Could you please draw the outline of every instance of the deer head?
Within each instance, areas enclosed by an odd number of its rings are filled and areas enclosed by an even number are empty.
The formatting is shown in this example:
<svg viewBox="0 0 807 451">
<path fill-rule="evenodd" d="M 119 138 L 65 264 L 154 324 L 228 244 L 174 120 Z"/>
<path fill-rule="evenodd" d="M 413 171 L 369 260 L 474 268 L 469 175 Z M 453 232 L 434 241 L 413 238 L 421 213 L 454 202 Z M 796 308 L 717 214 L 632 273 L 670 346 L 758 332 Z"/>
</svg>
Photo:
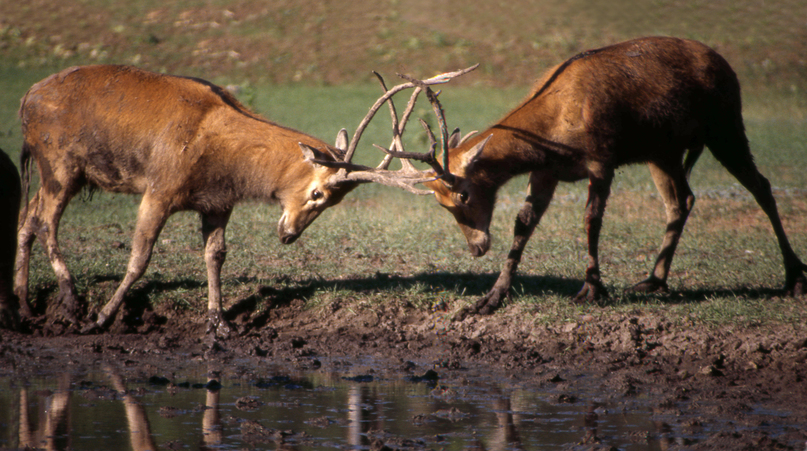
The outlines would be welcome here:
<svg viewBox="0 0 807 451">
<path fill-rule="evenodd" d="M 493 135 L 472 137 L 477 132 L 471 132 L 461 138 L 459 128 L 449 135 L 444 111 L 438 97 L 440 92 L 434 92 L 431 87 L 422 81 L 404 77 L 417 87 L 413 97 L 424 90 L 436 116 L 440 131 L 442 165 L 435 156 L 437 141 L 430 127 L 421 119 L 421 124 L 427 132 L 430 142 L 430 150 L 423 154 L 403 152 L 400 142 L 395 143 L 400 152 L 385 151 L 394 156 L 419 160 L 428 163 L 432 170 L 419 172 L 412 168 L 410 174 L 420 174 L 418 181 L 425 184 L 435 196 L 439 204 L 452 213 L 466 238 L 471 253 L 475 256 L 482 256 L 489 250 L 490 244 L 489 226 L 491 221 L 495 200 L 496 188 L 486 182 L 484 177 L 469 177 L 470 174 L 479 174 L 473 170 L 485 147 Z M 393 123 L 397 122 L 393 109 Z M 403 124 L 409 117 L 404 115 Z M 474 70 L 475 66 L 465 71 Z"/>
<path fill-rule="evenodd" d="M 441 179 L 423 182 L 426 186 L 432 190 L 438 203 L 453 215 L 465 237 L 470 251 L 475 256 L 482 256 L 489 250 L 491 242 L 489 230 L 495 203 L 496 187 L 486 183 L 484 177 L 477 177 L 473 168 L 492 136 L 476 137 L 472 142 L 465 139 L 459 140 L 459 130 L 456 130 L 449 142 L 457 142 L 455 147 L 447 146 L 444 150 L 444 156 L 451 150 L 455 167 L 452 172 L 448 172 L 448 157 L 444 158 L 443 166 L 445 173 Z"/>
<path fill-rule="evenodd" d="M 343 162 L 348 140 L 346 129 L 341 129 L 337 135 L 335 146 L 325 146 L 322 152 L 307 144 L 298 143 L 303 150 L 303 155 L 308 163 L 296 169 L 301 172 L 305 171 L 311 174 L 297 176 L 292 178 L 308 183 L 298 183 L 279 196 L 283 212 L 278 224 L 278 235 L 281 241 L 285 244 L 293 243 L 312 222 L 326 209 L 341 202 L 344 197 L 358 185 L 354 183 L 334 183 L 333 177 L 339 170 L 312 162 L 316 159 L 327 160 L 334 163 Z"/>
</svg>

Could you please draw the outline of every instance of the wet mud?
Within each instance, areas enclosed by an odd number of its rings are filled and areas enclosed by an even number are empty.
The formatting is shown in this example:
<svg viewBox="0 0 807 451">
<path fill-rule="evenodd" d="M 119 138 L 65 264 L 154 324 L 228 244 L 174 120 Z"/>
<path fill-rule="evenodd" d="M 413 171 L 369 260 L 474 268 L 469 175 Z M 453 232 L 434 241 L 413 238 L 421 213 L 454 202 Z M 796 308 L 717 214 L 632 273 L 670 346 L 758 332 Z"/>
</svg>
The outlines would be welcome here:
<svg viewBox="0 0 807 451">
<path fill-rule="evenodd" d="M 638 399 L 648 403 L 655 421 L 695 438 L 664 443 L 663 449 L 754 450 L 805 449 L 807 441 L 807 326 L 798 324 L 762 325 L 753 327 L 707 326 L 695 321 L 688 323 L 647 314 L 615 315 L 605 309 L 581 316 L 577 322 L 545 325 L 535 322 L 525 307 L 515 304 L 491 316 L 472 316 L 460 322 L 451 320 L 453 311 L 428 312 L 399 301 L 373 309 L 337 304 L 309 310 L 301 300 L 261 311 L 228 311 L 228 319 L 237 327 L 238 335 L 222 341 L 205 340 L 205 316 L 186 312 L 143 311 L 138 317 L 117 321 L 110 331 L 96 335 L 76 335 L 69 326 L 42 318 L 28 324 L 23 332 L 0 331 L 0 370 L 6 379 L 60 372 L 66 368 L 110 362 L 143 369 L 144 374 L 171 364 L 170 360 L 207 362 L 221 366 L 271 363 L 299 371 L 318 371 L 342 364 L 348 366 L 371 358 L 375 366 L 354 377 L 363 377 L 379 371 L 401 378 L 427 378 L 435 376 L 459 385 L 472 384 L 479 374 L 554 394 L 556 403 L 573 403 L 588 400 L 618 405 Z M 596 436 L 581 437 L 573 449 L 616 449 Z M 379 432 L 373 441 L 372 449 L 412 449 Z M 282 432 L 261 430 L 260 425 L 242 425 L 251 440 L 268 440 Z M 245 409 L 257 400 L 246 398 L 241 401 Z M 452 390 L 451 385 L 435 389 Z M 440 448 L 427 444 L 420 448 Z"/>
</svg>

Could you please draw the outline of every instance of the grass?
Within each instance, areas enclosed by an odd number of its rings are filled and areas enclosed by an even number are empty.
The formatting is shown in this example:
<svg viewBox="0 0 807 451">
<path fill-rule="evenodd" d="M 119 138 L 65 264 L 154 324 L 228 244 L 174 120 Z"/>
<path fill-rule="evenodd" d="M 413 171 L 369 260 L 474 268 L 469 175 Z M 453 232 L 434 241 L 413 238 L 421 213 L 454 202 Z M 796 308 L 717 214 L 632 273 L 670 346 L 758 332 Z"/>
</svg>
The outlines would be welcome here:
<svg viewBox="0 0 807 451">
<path fill-rule="evenodd" d="M 804 56 L 806 48 L 802 18 L 807 14 L 807 4 L 797 0 L 781 0 L 775 4 L 761 0 L 727 2 L 662 0 L 642 3 L 623 1 L 604 3 L 593 0 L 574 0 L 556 3 L 521 0 L 494 3 L 472 0 L 457 8 L 446 2 L 418 0 L 389 0 L 367 4 L 334 0 L 327 2 L 311 0 L 264 2 L 256 0 L 221 1 L 195 0 L 181 2 L 94 0 L 55 2 L 32 0 L 28 2 L 3 2 L 0 6 L 0 52 L 2 64 L 28 68 L 55 68 L 73 64 L 106 63 L 137 64 L 151 69 L 212 78 L 227 77 L 229 83 L 333 85 L 367 82 L 371 69 L 390 74 L 402 70 L 421 76 L 481 62 L 481 72 L 468 83 L 502 87 L 528 84 L 543 69 L 584 50 L 635 37 L 649 35 L 668 35 L 697 39 L 715 47 L 728 58 L 747 85 L 781 95 L 794 91 L 804 97 Z M 64 17 L 76 18 L 66 24 Z"/>
</svg>

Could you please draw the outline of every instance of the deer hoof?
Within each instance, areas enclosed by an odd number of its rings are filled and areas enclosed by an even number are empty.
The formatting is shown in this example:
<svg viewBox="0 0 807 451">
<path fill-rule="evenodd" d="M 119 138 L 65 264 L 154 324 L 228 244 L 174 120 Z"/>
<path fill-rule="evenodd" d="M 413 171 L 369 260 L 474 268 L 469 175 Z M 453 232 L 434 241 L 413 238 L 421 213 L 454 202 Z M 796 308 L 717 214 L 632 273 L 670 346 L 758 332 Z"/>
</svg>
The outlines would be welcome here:
<svg viewBox="0 0 807 451">
<path fill-rule="evenodd" d="M 664 281 L 652 276 L 638 283 L 628 290 L 632 292 L 643 293 L 665 293 L 669 292 L 668 284 Z"/>
<path fill-rule="evenodd" d="M 508 290 L 504 290 L 504 291 L 494 288 L 489 293 L 479 300 L 471 307 L 466 307 L 462 309 L 453 317 L 453 321 L 460 322 L 473 315 L 490 315 L 492 314 L 501 307 L 502 301 L 507 295 Z"/>
<path fill-rule="evenodd" d="M 805 277 L 805 271 L 807 271 L 807 265 L 801 264 L 798 266 L 787 269 L 786 274 L 785 295 L 793 297 L 802 297 L 807 295 L 807 277 Z"/>
<path fill-rule="evenodd" d="M 602 284 L 598 282 L 585 282 L 581 289 L 574 298 L 573 302 L 578 305 L 587 304 L 596 304 L 603 299 L 608 297 L 608 292 Z"/>
<path fill-rule="evenodd" d="M 103 327 L 95 322 L 91 322 L 83 327 L 80 331 L 80 335 L 94 335 L 99 333 L 103 331 Z"/>
<path fill-rule="evenodd" d="M 223 318 L 221 312 L 213 312 L 209 315 L 206 335 L 216 338 L 226 339 L 234 335 L 234 328 L 228 321 Z"/>
<path fill-rule="evenodd" d="M 807 295 L 807 279 L 801 277 L 795 281 L 795 282 L 791 287 L 787 287 L 785 291 L 787 296 L 792 297 L 802 297 Z"/>
</svg>

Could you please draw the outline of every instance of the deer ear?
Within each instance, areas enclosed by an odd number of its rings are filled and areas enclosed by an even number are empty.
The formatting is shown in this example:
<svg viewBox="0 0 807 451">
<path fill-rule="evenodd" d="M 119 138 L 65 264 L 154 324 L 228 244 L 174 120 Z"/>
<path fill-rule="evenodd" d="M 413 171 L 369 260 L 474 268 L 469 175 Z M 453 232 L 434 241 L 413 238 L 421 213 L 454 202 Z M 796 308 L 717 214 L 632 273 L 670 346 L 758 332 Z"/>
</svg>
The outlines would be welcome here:
<svg viewBox="0 0 807 451">
<path fill-rule="evenodd" d="M 331 159 L 328 155 L 306 144 L 302 143 L 297 143 L 301 149 L 305 161 L 309 162 L 313 167 L 318 168 L 322 167 L 322 165 L 318 164 L 316 160 L 327 160 Z"/>
<path fill-rule="evenodd" d="M 471 148 L 462 155 L 462 162 L 461 164 L 464 171 L 469 171 L 476 161 L 477 161 L 489 140 L 491 139 L 492 135 L 490 135 L 478 143 Z"/>
<path fill-rule="evenodd" d="M 450 150 L 466 142 L 469 138 L 479 132 L 475 130 L 470 132 L 463 136 L 461 136 L 460 129 L 456 127 L 449 138 L 448 146 Z"/>
<path fill-rule="evenodd" d="M 461 140 L 459 141 L 458 145 L 463 143 L 467 141 L 467 140 L 478 132 L 479 131 L 475 130 L 473 131 L 472 131 L 463 136 Z"/>
<path fill-rule="evenodd" d="M 448 140 L 448 149 L 452 149 L 458 146 L 461 142 L 461 135 L 460 130 L 459 128 L 455 128 Z"/>
<path fill-rule="evenodd" d="M 348 134 L 345 128 L 342 128 L 337 134 L 335 143 L 335 147 L 343 152 L 347 150 L 348 145 L 349 141 Z"/>
<path fill-rule="evenodd" d="M 340 148 L 336 147 L 326 146 L 326 150 L 333 160 L 339 162 L 343 162 L 345 158 L 346 148 Z"/>
</svg>

